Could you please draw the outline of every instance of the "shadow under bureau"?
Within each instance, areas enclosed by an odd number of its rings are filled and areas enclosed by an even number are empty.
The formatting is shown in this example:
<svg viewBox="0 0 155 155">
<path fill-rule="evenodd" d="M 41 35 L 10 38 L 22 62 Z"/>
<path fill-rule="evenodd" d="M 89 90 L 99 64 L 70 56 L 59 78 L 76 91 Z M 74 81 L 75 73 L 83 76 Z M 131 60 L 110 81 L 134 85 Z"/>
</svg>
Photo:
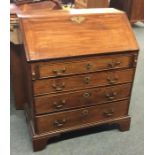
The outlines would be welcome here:
<svg viewBox="0 0 155 155">
<path fill-rule="evenodd" d="M 25 51 L 23 55 L 23 68 L 25 76 L 25 86 L 27 101 L 25 104 L 25 112 L 32 139 L 34 151 L 40 150 L 44 148 L 50 138 L 61 135 L 63 133 L 105 124 L 117 124 L 120 130 L 123 131 L 129 130 L 130 124 L 130 116 L 128 115 L 129 105 L 136 66 L 138 54 L 138 46 L 128 20 L 124 12 L 113 9 L 82 9 L 76 10 L 75 9 L 68 11 L 64 11 L 60 10 L 42 14 L 18 14 L 20 21 L 20 27 L 22 32 Z"/>
</svg>

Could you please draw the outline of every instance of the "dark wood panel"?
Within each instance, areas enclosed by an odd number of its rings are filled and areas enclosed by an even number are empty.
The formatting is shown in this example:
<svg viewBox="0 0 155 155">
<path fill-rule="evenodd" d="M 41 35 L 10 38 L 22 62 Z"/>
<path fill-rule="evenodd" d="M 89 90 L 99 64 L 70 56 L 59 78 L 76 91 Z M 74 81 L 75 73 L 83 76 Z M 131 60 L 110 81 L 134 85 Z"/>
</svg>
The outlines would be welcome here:
<svg viewBox="0 0 155 155">
<path fill-rule="evenodd" d="M 105 15 L 106 10 L 100 8 L 98 11 L 91 13 L 91 10 L 85 10 L 76 9 L 78 10 L 66 11 L 57 11 L 47 12 L 43 14 L 25 14 L 19 15 L 21 18 L 21 25 L 24 31 L 23 34 L 23 38 L 25 46 L 27 58 L 27 61 L 36 61 L 46 59 L 53 59 L 60 58 L 81 56 L 99 54 L 110 53 L 115 53 L 125 51 L 134 51 L 138 50 L 138 46 L 135 39 L 133 32 L 130 26 L 124 13 L 114 9 L 109 10 Z M 47 29 L 48 26 L 51 29 Z"/>
<path fill-rule="evenodd" d="M 101 56 L 90 58 L 88 57 L 84 59 L 85 58 L 81 58 L 80 60 L 75 59 L 71 60 L 64 60 L 61 62 L 49 61 L 51 62 L 43 62 L 33 63 L 32 66 L 32 78 L 35 79 L 40 79 L 48 77 L 61 77 L 61 76 L 77 74 L 93 72 L 105 70 L 114 69 L 125 68 L 129 68 L 133 67 L 133 63 L 134 63 L 133 59 L 133 55 L 125 54 L 123 55 L 119 54 L 117 55 Z"/>
<path fill-rule="evenodd" d="M 47 113 L 60 111 L 72 108 L 84 107 L 86 106 L 95 105 L 103 103 L 106 103 L 119 100 L 126 98 L 128 98 L 130 95 L 131 88 L 131 84 L 124 84 L 122 85 L 106 87 L 102 87 L 90 89 L 88 89 L 81 91 L 65 93 L 60 94 L 56 95 L 47 95 L 39 97 L 36 97 L 35 100 L 34 105 L 35 103 L 35 110 L 36 114 L 42 114 Z"/>
<path fill-rule="evenodd" d="M 66 128 L 77 126 L 79 126 L 83 124 L 92 124 L 96 122 L 104 121 L 116 118 L 127 115 L 128 111 L 128 101 L 126 100 L 124 101 L 123 101 L 112 103 L 101 105 L 93 106 L 88 108 L 84 108 L 76 110 L 66 112 L 62 112 L 54 114 L 52 114 L 41 116 L 36 117 L 36 123 L 37 128 L 36 130 L 38 134 L 42 133 L 50 131 L 50 132 L 58 130 L 62 130 Z"/>
<path fill-rule="evenodd" d="M 101 72 L 89 74 L 87 74 L 76 76 L 67 77 L 61 78 L 49 79 L 37 80 L 33 82 L 34 94 L 35 96 L 40 95 L 51 93 L 56 93 L 66 91 L 70 91 L 74 90 L 83 89 L 100 86 L 106 86 L 115 84 L 119 84 L 123 83 L 132 82 L 133 77 L 134 73 L 134 69 L 126 69 L 128 70 L 111 71 Z"/>
</svg>

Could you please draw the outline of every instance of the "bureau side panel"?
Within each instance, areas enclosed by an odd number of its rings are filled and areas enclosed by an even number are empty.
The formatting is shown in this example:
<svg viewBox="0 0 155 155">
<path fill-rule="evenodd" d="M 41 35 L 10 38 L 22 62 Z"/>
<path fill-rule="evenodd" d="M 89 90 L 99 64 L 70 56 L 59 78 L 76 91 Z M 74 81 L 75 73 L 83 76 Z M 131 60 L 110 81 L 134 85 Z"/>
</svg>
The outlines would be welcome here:
<svg viewBox="0 0 155 155">
<path fill-rule="evenodd" d="M 32 84 L 31 69 L 30 62 L 29 64 L 26 60 L 26 56 L 24 54 L 23 57 L 23 63 L 24 77 L 24 81 L 25 91 L 26 101 L 28 101 L 24 104 L 24 108 L 28 119 L 28 123 L 34 124 L 33 125 L 35 129 L 34 113 L 35 115 L 34 109 L 35 111 L 33 103 L 33 90 L 32 92 L 33 87 Z"/>
</svg>

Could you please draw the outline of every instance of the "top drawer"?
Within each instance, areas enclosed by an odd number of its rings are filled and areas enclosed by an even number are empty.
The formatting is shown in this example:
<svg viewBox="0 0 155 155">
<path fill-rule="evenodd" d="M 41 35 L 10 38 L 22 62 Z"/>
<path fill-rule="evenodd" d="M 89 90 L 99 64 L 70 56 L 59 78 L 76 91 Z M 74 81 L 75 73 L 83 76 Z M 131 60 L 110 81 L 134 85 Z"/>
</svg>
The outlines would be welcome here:
<svg viewBox="0 0 155 155">
<path fill-rule="evenodd" d="M 116 54 L 118 55 L 106 56 L 100 56 L 91 58 L 87 58 L 72 60 L 68 60 L 53 62 L 55 61 L 45 62 L 33 63 L 31 67 L 32 67 L 32 80 L 39 79 L 50 77 L 57 77 L 61 76 L 77 74 L 93 72 L 98 71 L 113 69 L 124 68 L 129 68 L 133 67 L 133 63 L 134 57 L 133 55 L 120 55 Z"/>
</svg>

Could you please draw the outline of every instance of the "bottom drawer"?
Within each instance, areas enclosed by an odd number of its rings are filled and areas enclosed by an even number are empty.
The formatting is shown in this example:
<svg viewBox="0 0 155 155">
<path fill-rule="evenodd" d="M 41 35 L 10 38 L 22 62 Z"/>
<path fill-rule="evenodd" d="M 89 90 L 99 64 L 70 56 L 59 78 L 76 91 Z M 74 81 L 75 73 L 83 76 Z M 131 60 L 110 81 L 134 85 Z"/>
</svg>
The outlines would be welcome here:
<svg viewBox="0 0 155 155">
<path fill-rule="evenodd" d="M 122 116 L 127 115 L 128 111 L 128 100 L 124 100 L 124 101 L 110 103 L 101 105 L 93 106 L 86 108 L 76 109 L 78 110 L 72 110 L 64 112 L 60 112 L 53 114 L 44 115 L 40 116 L 36 116 L 36 131 L 39 135 L 41 133 L 53 131 L 66 129 L 69 128 L 87 124 L 88 123 L 92 123 L 109 120 L 110 119 L 117 118 Z"/>
</svg>

